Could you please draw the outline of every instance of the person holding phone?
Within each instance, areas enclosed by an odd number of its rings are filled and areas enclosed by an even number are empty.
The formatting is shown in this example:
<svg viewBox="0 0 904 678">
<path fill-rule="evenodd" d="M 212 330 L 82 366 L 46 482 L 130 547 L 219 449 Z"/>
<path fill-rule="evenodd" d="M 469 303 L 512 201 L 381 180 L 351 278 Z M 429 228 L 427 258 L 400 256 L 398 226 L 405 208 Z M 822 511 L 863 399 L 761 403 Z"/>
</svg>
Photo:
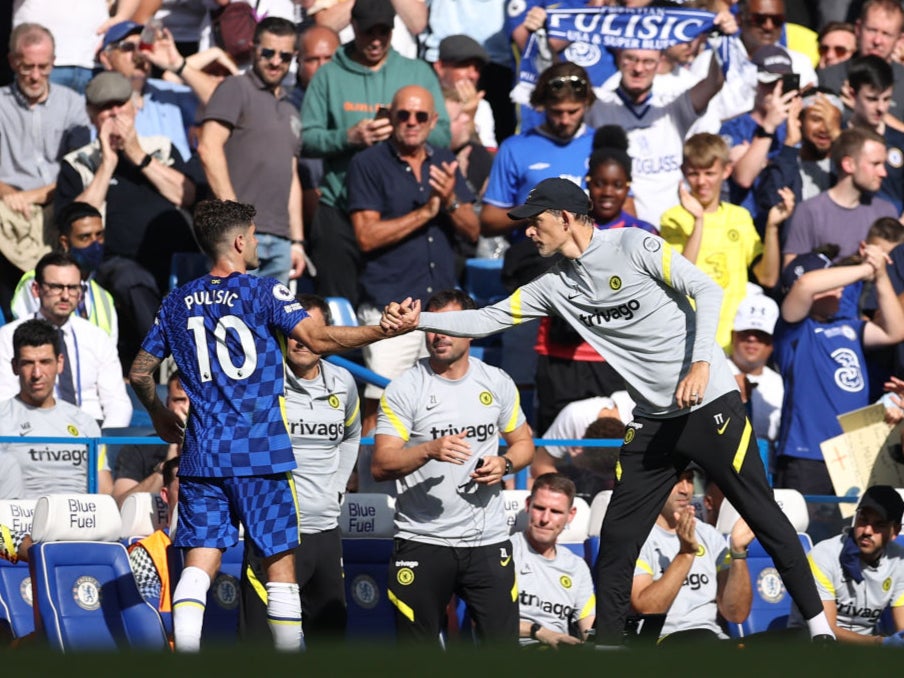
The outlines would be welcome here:
<svg viewBox="0 0 904 678">
<path fill-rule="evenodd" d="M 782 148 L 787 131 L 786 123 L 790 115 L 798 116 L 800 109 L 799 75 L 793 72 L 792 59 L 786 50 L 776 45 L 767 45 L 760 48 L 753 54 L 752 61 L 757 67 L 757 87 L 752 111 L 723 123 L 719 133 L 730 144 L 730 159 L 732 170 L 729 179 L 729 202 L 749 210 L 756 224 L 762 224 L 767 214 L 758 208 L 755 197 L 755 190 L 758 185 L 760 173 Z"/>
</svg>

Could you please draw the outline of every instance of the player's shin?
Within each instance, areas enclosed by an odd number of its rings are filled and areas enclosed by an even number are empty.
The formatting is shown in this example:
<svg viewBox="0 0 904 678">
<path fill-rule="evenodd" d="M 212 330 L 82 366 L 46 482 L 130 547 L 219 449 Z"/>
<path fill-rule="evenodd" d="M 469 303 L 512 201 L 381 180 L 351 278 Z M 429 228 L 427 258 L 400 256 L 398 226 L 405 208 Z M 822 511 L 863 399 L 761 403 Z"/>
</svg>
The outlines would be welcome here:
<svg viewBox="0 0 904 678">
<path fill-rule="evenodd" d="M 267 596 L 267 617 L 268 625 L 273 635 L 276 649 L 280 651 L 297 652 L 305 649 L 302 625 L 300 595 L 300 587 L 295 583 L 271 582 L 266 584 Z"/>
<path fill-rule="evenodd" d="M 206 608 L 206 598 L 210 583 L 210 578 L 202 569 L 195 567 L 185 567 L 173 594 L 173 627 L 176 650 L 180 652 L 199 652 L 204 613 Z"/>
</svg>

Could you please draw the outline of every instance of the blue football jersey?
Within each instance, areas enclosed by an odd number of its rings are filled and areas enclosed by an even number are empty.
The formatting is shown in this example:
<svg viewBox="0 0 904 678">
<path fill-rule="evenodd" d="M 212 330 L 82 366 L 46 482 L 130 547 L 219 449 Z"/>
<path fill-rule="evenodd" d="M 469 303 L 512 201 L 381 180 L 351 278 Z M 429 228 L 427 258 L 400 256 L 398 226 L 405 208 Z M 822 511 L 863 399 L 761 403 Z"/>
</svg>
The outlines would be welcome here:
<svg viewBox="0 0 904 678">
<path fill-rule="evenodd" d="M 154 325 L 143 342 L 142 349 L 159 358 L 172 354 L 180 372 L 181 381 L 191 405 L 180 467 L 180 475 L 206 477 L 262 475 L 292 470 L 296 465 L 284 417 L 284 338 L 307 314 L 286 286 L 273 279 L 234 273 L 227 277 L 204 276 L 173 291 L 163 301 Z"/>
</svg>

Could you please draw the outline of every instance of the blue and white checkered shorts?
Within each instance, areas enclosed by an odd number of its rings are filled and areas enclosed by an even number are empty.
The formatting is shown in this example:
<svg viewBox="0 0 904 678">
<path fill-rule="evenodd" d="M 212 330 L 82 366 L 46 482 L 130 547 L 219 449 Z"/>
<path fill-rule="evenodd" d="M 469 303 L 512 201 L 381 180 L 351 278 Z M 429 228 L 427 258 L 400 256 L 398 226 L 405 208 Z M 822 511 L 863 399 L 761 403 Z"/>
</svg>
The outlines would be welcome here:
<svg viewBox="0 0 904 678">
<path fill-rule="evenodd" d="M 288 472 L 261 476 L 241 476 L 217 478 L 180 477 L 178 512 L 178 523 L 173 543 L 180 548 L 206 547 L 215 548 L 227 548 L 238 543 L 238 522 L 244 523 L 246 539 L 250 539 L 263 558 L 296 548 L 300 544 L 298 507 L 292 473 Z"/>
</svg>

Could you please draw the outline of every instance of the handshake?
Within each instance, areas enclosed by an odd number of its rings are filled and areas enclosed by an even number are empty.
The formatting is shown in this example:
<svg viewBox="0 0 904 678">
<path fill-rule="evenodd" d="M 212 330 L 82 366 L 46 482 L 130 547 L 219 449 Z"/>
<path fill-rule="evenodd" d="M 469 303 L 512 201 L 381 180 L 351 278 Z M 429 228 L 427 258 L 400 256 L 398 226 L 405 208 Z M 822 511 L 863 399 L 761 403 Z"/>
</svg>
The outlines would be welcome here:
<svg viewBox="0 0 904 678">
<path fill-rule="evenodd" d="M 401 302 L 392 302 L 385 307 L 380 322 L 380 327 L 387 336 L 393 336 L 406 333 L 417 328 L 420 312 L 420 300 L 413 300 L 409 297 Z"/>
</svg>

